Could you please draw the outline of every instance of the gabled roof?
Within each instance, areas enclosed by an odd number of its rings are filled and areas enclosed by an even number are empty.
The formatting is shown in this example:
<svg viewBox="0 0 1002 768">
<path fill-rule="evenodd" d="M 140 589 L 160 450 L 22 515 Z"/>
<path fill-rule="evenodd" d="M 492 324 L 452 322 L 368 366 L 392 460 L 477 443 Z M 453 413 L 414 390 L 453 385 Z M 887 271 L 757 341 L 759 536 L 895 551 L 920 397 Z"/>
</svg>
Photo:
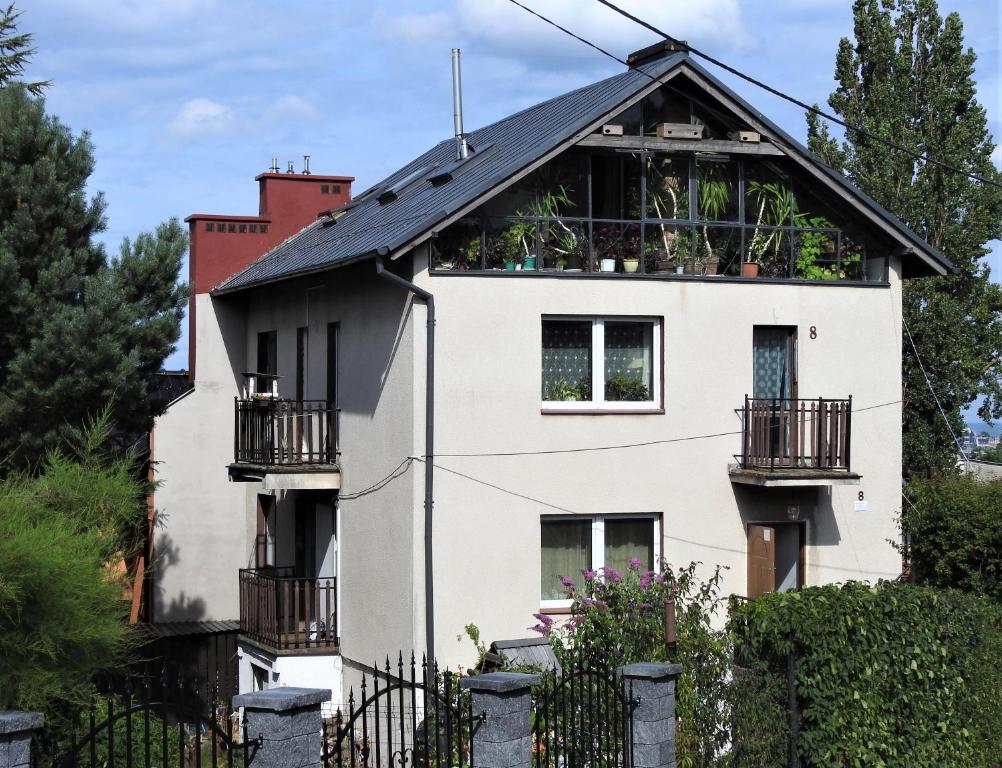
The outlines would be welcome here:
<svg viewBox="0 0 1002 768">
<path fill-rule="evenodd" d="M 795 159 L 815 170 L 826 182 L 920 256 L 933 271 L 944 272 L 954 269 L 947 258 L 772 122 L 683 53 L 674 53 L 531 107 L 467 135 L 472 152 L 468 161 L 456 163 L 454 137 L 443 141 L 343 207 L 306 227 L 218 286 L 212 293 L 224 294 L 337 267 L 377 255 L 390 255 L 426 237 L 459 210 L 468 208 L 543 157 L 558 152 L 608 115 L 613 115 L 645 93 L 684 70 L 707 83 L 758 124 Z"/>
</svg>

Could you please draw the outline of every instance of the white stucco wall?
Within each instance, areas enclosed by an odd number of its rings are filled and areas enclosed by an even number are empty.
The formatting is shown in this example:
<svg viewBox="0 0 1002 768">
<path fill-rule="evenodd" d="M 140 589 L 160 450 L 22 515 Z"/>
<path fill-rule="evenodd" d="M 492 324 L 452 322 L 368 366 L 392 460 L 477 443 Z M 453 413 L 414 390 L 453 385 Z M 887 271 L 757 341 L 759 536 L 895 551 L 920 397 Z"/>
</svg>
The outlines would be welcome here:
<svg viewBox="0 0 1002 768">
<path fill-rule="evenodd" d="M 154 587 L 154 620 L 159 621 L 200 620 L 225 620 L 238 618 L 238 568 L 246 567 L 254 530 L 253 507 L 248 511 L 246 486 L 228 482 L 226 467 L 233 459 L 233 399 L 238 393 L 238 377 L 243 368 L 244 314 L 238 305 L 214 302 L 205 294 L 196 295 L 198 367 L 194 390 L 170 406 L 166 413 L 156 420 L 154 431 L 154 453 L 156 478 L 161 482 L 155 493 L 158 522 L 155 534 Z"/>
<path fill-rule="evenodd" d="M 900 490 L 900 285 L 892 269 L 892 287 L 853 287 L 816 283 L 799 285 L 752 282 L 445 276 L 419 275 L 419 281 L 436 295 L 437 317 L 436 463 L 536 500 L 530 501 L 442 471 L 435 472 L 435 538 L 436 633 L 439 659 L 449 664 L 470 663 L 472 644 L 454 639 L 468 621 L 477 624 L 486 640 L 527 636 L 540 602 L 540 517 L 567 511 L 583 514 L 654 513 L 662 515 L 664 556 L 675 565 L 696 561 L 726 566 L 723 592 L 746 593 L 746 522 L 785 519 L 787 504 L 800 503 L 808 522 L 806 584 L 857 579 L 891 578 L 899 574 L 899 557 L 887 540 L 896 540 Z M 799 390 L 801 398 L 853 396 L 852 469 L 863 476 L 859 485 L 797 490 L 732 486 L 727 468 L 741 448 L 739 434 L 603 452 L 505 457 L 447 457 L 443 454 L 534 451 L 667 440 L 741 431 L 738 409 L 752 386 L 752 332 L 755 325 L 797 326 L 799 339 Z M 541 317 L 554 314 L 663 316 L 665 413 L 636 415 L 549 415 L 540 413 Z M 416 366 L 415 393 L 423 392 L 423 367 Z M 860 491 L 864 493 L 866 512 L 853 511 Z M 424 338 L 416 336 L 419 360 Z"/>
</svg>

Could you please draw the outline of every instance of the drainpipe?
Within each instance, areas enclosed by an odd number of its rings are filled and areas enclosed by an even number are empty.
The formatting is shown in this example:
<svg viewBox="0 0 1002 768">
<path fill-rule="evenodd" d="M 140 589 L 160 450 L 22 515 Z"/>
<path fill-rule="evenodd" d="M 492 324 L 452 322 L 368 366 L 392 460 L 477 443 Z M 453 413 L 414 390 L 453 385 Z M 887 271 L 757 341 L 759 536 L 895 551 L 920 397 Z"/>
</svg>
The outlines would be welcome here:
<svg viewBox="0 0 1002 768">
<path fill-rule="evenodd" d="M 434 369 L 435 312 L 434 295 L 384 268 L 383 258 L 390 250 L 384 247 L 379 249 L 375 262 L 377 275 L 398 285 L 426 303 L 427 313 L 425 420 L 425 448 L 424 463 L 425 467 L 424 532 L 426 651 L 430 670 L 435 657 L 434 642 L 433 544 L 433 497 L 434 417 Z"/>
</svg>

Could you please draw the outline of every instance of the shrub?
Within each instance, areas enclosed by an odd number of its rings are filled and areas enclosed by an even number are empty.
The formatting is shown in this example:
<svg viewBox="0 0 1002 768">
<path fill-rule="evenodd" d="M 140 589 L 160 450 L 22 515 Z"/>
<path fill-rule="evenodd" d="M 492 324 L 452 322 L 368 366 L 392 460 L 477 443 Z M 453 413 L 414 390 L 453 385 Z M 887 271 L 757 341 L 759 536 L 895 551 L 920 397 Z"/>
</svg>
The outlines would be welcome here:
<svg viewBox="0 0 1002 768">
<path fill-rule="evenodd" d="M 1002 603 L 1002 509 L 1002 480 L 979 482 L 969 477 L 951 477 L 913 482 L 909 487 L 915 503 L 905 505 L 902 514 L 902 530 L 910 539 L 909 555 L 915 581 L 932 586 L 953 587 L 990 596 Z"/>
<path fill-rule="evenodd" d="M 998 691 L 1002 689 L 1002 608 L 983 597 L 886 581 L 874 587 L 858 583 L 772 594 L 747 603 L 731 602 L 731 624 L 739 654 L 768 666 L 778 680 L 786 675 L 787 655 L 795 656 L 795 684 L 801 712 L 799 754 L 803 765 L 972 766 L 997 766 L 998 734 L 1002 732 L 1002 709 L 998 705 Z"/>
</svg>

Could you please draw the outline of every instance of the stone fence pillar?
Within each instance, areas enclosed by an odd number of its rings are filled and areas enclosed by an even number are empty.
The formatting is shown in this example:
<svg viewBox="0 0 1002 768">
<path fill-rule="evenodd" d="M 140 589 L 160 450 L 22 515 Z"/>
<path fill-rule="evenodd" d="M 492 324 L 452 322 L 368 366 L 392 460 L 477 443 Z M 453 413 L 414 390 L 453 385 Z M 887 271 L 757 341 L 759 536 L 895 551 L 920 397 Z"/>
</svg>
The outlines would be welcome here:
<svg viewBox="0 0 1002 768">
<path fill-rule="evenodd" d="M 471 691 L 472 729 L 472 768 L 530 768 L 532 751 L 531 720 L 530 721 L 531 699 L 530 686 L 540 683 L 540 675 L 506 672 L 496 672 L 460 679 L 460 687 Z"/>
<path fill-rule="evenodd" d="M 247 738 L 252 740 L 261 737 L 261 744 L 253 759 L 253 768 L 320 768 L 322 745 L 322 725 L 320 704 L 332 699 L 331 689 L 281 687 L 234 696 L 232 702 L 234 707 L 243 707 Z"/>
<path fill-rule="evenodd" d="M 625 696 L 633 698 L 632 723 L 632 759 L 629 764 L 631 768 L 676 768 L 675 725 L 675 683 L 682 670 L 681 664 L 636 663 L 620 667 Z"/>
<path fill-rule="evenodd" d="M 29 768 L 31 757 L 31 741 L 35 731 L 42 728 L 44 721 L 43 715 L 38 713 L 19 711 L 0 711 L 0 768 Z"/>
</svg>

